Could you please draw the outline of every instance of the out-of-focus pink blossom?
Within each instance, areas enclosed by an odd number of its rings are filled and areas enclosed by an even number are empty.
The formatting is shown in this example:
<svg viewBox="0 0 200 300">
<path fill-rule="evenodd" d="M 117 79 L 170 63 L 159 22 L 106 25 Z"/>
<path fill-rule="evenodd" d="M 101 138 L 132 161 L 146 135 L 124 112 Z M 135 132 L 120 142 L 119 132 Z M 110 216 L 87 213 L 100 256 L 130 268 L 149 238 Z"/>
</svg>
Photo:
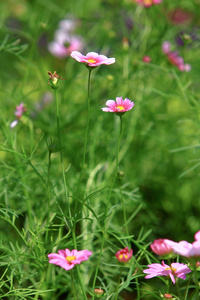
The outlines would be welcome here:
<svg viewBox="0 0 200 300">
<path fill-rule="evenodd" d="M 81 37 L 73 35 L 74 36 L 64 35 L 63 33 L 59 33 L 60 35 L 60 36 L 55 38 L 55 40 L 48 44 L 48 49 L 51 54 L 59 58 L 63 58 L 69 56 L 71 52 L 75 51 L 76 50 L 81 50 L 83 47 L 83 42 Z"/>
<path fill-rule="evenodd" d="M 71 56 L 79 62 L 84 63 L 88 66 L 91 67 L 96 67 L 102 64 L 107 65 L 109 65 L 115 63 L 115 58 L 108 58 L 104 55 L 99 55 L 98 53 L 94 52 L 90 52 L 86 54 L 86 56 L 77 51 L 73 51 L 71 54 Z"/>
<path fill-rule="evenodd" d="M 112 100 L 107 100 L 106 105 L 106 106 L 108 106 L 101 109 L 105 112 L 112 112 L 120 115 L 123 114 L 128 111 L 132 109 L 134 105 L 134 102 L 133 102 L 127 98 L 126 97 L 124 101 L 122 97 L 116 97 L 116 101 Z"/>
<path fill-rule="evenodd" d="M 142 60 L 144 61 L 142 62 L 149 63 L 151 62 L 151 57 L 146 55 L 144 56 L 143 56 Z"/>
<path fill-rule="evenodd" d="M 184 10 L 181 8 L 175 8 L 175 9 L 169 12 L 168 15 L 168 20 L 174 25 L 181 25 L 190 23 L 193 20 L 194 16 L 191 12 Z"/>
<path fill-rule="evenodd" d="M 172 263 L 170 266 L 165 264 L 163 260 L 162 263 L 162 264 L 155 263 L 148 265 L 149 269 L 146 269 L 142 272 L 149 275 L 144 276 L 146 277 L 144 278 L 149 279 L 158 276 L 169 276 L 173 283 L 175 284 L 175 277 L 181 278 L 182 279 L 186 279 L 186 275 L 184 275 L 191 272 L 191 271 L 187 266 L 187 265 L 180 263 Z"/>
<path fill-rule="evenodd" d="M 199 259 L 200 255 L 200 231 L 198 231 L 195 235 L 195 240 L 193 243 L 189 243 L 186 241 L 181 241 L 172 246 L 174 252 L 182 256 L 187 257 L 194 257 L 198 259 Z"/>
<path fill-rule="evenodd" d="M 156 239 L 158 240 L 154 240 L 154 242 L 150 245 L 151 249 L 154 253 L 158 255 L 163 256 L 165 255 L 173 252 L 172 246 L 176 244 L 177 244 L 177 243 L 167 239 Z"/>
<path fill-rule="evenodd" d="M 69 270 L 73 268 L 76 264 L 80 264 L 82 261 L 86 261 L 92 254 L 92 252 L 87 250 L 80 250 L 82 251 L 74 250 L 70 251 L 69 249 L 64 249 L 66 250 L 59 250 L 58 253 L 52 253 L 48 254 L 49 262 L 49 263 L 57 265 L 65 269 L 65 270 Z"/>
<path fill-rule="evenodd" d="M 124 263 L 128 261 L 132 257 L 133 251 L 131 248 L 129 251 L 128 247 L 125 247 L 125 248 L 118 251 L 115 255 L 119 262 L 123 262 Z"/>
<path fill-rule="evenodd" d="M 26 110 L 25 105 L 24 107 L 24 103 L 20 103 L 20 105 L 18 106 L 16 106 L 15 117 L 17 118 L 10 124 L 10 128 L 13 128 L 17 125 L 23 114 Z"/>
<path fill-rule="evenodd" d="M 55 32 L 53 41 L 48 44 L 48 49 L 51 54 L 59 58 L 64 58 L 68 56 L 69 56 L 72 51 L 80 51 L 83 49 L 83 45 L 84 45 L 82 37 L 78 36 L 73 33 L 77 26 L 77 20 L 73 19 L 67 19 L 60 21 L 59 26 L 59 27 Z"/>
<path fill-rule="evenodd" d="M 161 0 L 135 0 L 136 2 L 144 6 L 145 7 L 149 7 L 155 4 L 156 5 L 161 3 L 163 1 Z"/>
<path fill-rule="evenodd" d="M 190 64 L 188 64 L 184 63 L 184 61 L 183 57 L 179 56 L 177 51 L 171 51 L 171 46 L 169 42 L 167 41 L 165 41 L 162 45 L 162 50 L 163 52 L 166 56 L 171 64 L 175 65 L 179 70 L 183 72 L 184 71 L 188 72 L 192 69 L 191 68 Z"/>
</svg>

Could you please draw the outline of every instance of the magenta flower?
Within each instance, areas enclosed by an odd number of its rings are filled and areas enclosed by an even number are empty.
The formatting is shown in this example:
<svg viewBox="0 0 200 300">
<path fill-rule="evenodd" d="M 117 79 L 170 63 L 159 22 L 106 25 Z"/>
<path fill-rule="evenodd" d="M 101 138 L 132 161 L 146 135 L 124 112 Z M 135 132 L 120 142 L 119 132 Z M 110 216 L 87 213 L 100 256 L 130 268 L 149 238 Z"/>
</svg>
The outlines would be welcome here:
<svg viewBox="0 0 200 300">
<path fill-rule="evenodd" d="M 107 65 L 109 65 L 115 63 L 115 58 L 107 58 L 107 57 L 103 55 L 99 55 L 98 53 L 92 52 L 87 53 L 87 55 L 85 56 L 79 52 L 77 51 L 73 51 L 71 54 L 71 56 L 79 62 L 87 64 L 85 65 L 91 67 L 96 67 L 102 64 Z"/>
<path fill-rule="evenodd" d="M 156 5 L 161 3 L 163 1 L 161 0 L 135 0 L 136 2 L 144 6 L 145 7 L 149 7 L 155 4 L 156 4 Z"/>
<path fill-rule="evenodd" d="M 170 240 L 166 239 L 156 239 L 158 240 L 154 240 L 154 241 L 150 246 L 151 250 L 156 254 L 162 256 L 173 252 L 172 246 L 176 244 L 178 244 Z"/>
<path fill-rule="evenodd" d="M 186 279 L 186 275 L 184 275 L 191 272 L 191 271 L 185 264 L 179 263 L 172 263 L 171 266 L 165 264 L 163 260 L 162 263 L 163 264 L 154 263 L 150 265 L 148 265 L 149 269 L 142 270 L 144 271 L 142 272 L 149 275 L 144 276 L 146 277 L 144 278 L 149 279 L 158 276 L 169 276 L 174 284 L 175 284 L 175 277 L 181 278 L 182 279 Z"/>
<path fill-rule="evenodd" d="M 65 270 L 69 270 L 73 268 L 76 264 L 80 264 L 82 261 L 86 261 L 92 254 L 92 252 L 87 250 L 80 250 L 82 251 L 74 250 L 70 251 L 69 249 L 64 249 L 66 250 L 59 250 L 58 253 L 52 253 L 48 254 L 49 262 L 49 263 L 57 265 L 65 269 Z"/>
<path fill-rule="evenodd" d="M 183 57 L 179 56 L 177 51 L 171 51 L 171 46 L 169 42 L 167 41 L 165 41 L 162 45 L 162 50 L 163 52 L 166 56 L 171 64 L 175 65 L 179 70 L 183 72 L 184 71 L 189 72 L 191 70 L 191 66 L 189 64 L 185 64 L 184 61 Z"/>
<path fill-rule="evenodd" d="M 116 101 L 112 100 L 107 100 L 106 105 L 109 107 L 105 107 L 101 109 L 105 112 L 113 112 L 119 115 L 121 115 L 128 111 L 132 109 L 134 105 L 134 102 L 133 102 L 127 98 L 126 97 L 124 101 L 122 97 L 116 97 Z"/>
<path fill-rule="evenodd" d="M 115 255 L 119 262 L 124 262 L 124 263 L 128 261 L 132 257 L 133 251 L 131 248 L 129 251 L 128 247 L 125 247 L 125 248 L 118 251 Z"/>
<path fill-rule="evenodd" d="M 149 63 L 151 62 L 151 57 L 146 55 L 144 56 L 143 56 L 142 60 L 144 61 L 142 62 Z"/>
<path fill-rule="evenodd" d="M 198 231 L 195 235 L 195 241 L 193 243 L 189 243 L 186 241 L 181 241 L 172 246 L 174 252 L 182 256 L 187 257 L 196 257 L 198 260 L 200 256 L 200 231 Z"/>
<path fill-rule="evenodd" d="M 16 110 L 15 113 L 16 119 L 10 124 L 10 128 L 14 128 L 18 123 L 18 122 L 21 118 L 23 114 L 26 110 L 25 105 L 24 107 L 24 103 L 20 103 L 20 105 L 18 106 L 16 106 Z"/>
</svg>

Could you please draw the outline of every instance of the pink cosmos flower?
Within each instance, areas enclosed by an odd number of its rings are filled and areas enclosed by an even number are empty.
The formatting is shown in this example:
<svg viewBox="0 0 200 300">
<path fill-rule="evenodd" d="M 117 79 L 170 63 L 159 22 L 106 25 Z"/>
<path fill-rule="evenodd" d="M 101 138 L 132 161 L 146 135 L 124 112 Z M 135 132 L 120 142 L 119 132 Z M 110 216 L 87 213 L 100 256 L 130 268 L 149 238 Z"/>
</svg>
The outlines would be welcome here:
<svg viewBox="0 0 200 300">
<path fill-rule="evenodd" d="M 133 102 L 127 98 L 126 97 L 124 101 L 122 97 L 116 97 L 116 101 L 112 100 L 107 100 L 106 105 L 109 107 L 105 107 L 101 109 L 105 112 L 113 112 L 117 114 L 121 115 L 128 111 L 132 109 L 134 105 L 134 102 Z"/>
<path fill-rule="evenodd" d="M 129 251 L 128 247 L 125 247 L 125 248 L 118 251 L 115 255 L 119 262 L 127 262 L 132 257 L 133 251 L 131 248 Z"/>
<path fill-rule="evenodd" d="M 172 263 L 171 266 L 165 264 L 163 260 L 162 263 L 163 264 L 154 263 L 150 265 L 148 265 L 149 269 L 142 270 L 144 271 L 142 272 L 149 275 L 144 276 L 146 277 L 144 278 L 149 279 L 158 276 L 169 276 L 174 284 L 175 284 L 175 277 L 178 277 L 182 279 L 186 279 L 186 275 L 184 275 L 191 272 L 191 271 L 185 264 L 179 263 Z"/>
<path fill-rule="evenodd" d="M 174 252 L 182 256 L 187 257 L 196 257 L 198 260 L 200 256 L 200 231 L 198 231 L 195 235 L 195 241 L 193 243 L 189 243 L 186 241 L 181 241 L 172 246 Z"/>
<path fill-rule="evenodd" d="M 156 239 L 158 240 L 154 240 L 154 241 L 150 246 L 151 250 L 156 254 L 162 256 L 173 252 L 172 246 L 176 244 L 178 244 L 170 240 L 166 239 Z"/>
<path fill-rule="evenodd" d="M 16 115 L 16 120 L 15 120 L 10 124 L 10 128 L 14 128 L 18 123 L 18 122 L 21 118 L 23 114 L 24 111 L 25 113 L 26 109 L 24 106 L 24 103 L 20 103 L 20 105 L 18 106 L 16 106 L 15 117 Z"/>
<path fill-rule="evenodd" d="M 49 263 L 57 265 L 65 269 L 65 270 L 69 270 L 73 268 L 76 264 L 80 264 L 82 261 L 86 261 L 92 254 L 92 252 L 87 250 L 80 250 L 82 251 L 74 250 L 70 251 L 69 249 L 64 249 L 66 250 L 59 250 L 58 253 L 52 253 L 48 254 L 49 262 Z"/>
<path fill-rule="evenodd" d="M 156 5 L 161 3 L 163 1 L 161 0 L 135 0 L 136 2 L 144 6 L 145 7 L 149 7 L 155 4 L 156 4 Z"/>
<path fill-rule="evenodd" d="M 191 66 L 189 64 L 185 64 L 184 61 L 184 59 L 180 56 L 179 56 L 177 51 L 171 51 L 171 46 L 169 42 L 167 41 L 165 41 L 162 45 L 162 50 L 164 54 L 165 54 L 171 64 L 176 65 L 179 70 L 183 72 L 184 71 L 189 72 L 191 70 Z"/>
<path fill-rule="evenodd" d="M 71 54 L 71 56 L 79 62 L 84 63 L 88 66 L 91 67 L 96 67 L 102 64 L 107 65 L 109 65 L 115 63 L 115 58 L 107 58 L 107 57 L 103 55 L 99 55 L 98 53 L 94 52 L 90 52 L 86 54 L 86 56 L 77 51 L 73 51 Z"/>
</svg>

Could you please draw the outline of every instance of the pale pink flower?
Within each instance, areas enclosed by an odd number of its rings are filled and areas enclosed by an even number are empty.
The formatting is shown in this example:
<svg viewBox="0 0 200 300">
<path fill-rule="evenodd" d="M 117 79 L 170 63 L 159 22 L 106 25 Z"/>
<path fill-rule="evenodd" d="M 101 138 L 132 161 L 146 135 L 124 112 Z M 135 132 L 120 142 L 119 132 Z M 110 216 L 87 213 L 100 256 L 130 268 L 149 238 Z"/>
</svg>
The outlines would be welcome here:
<svg viewBox="0 0 200 300">
<path fill-rule="evenodd" d="M 189 243 L 186 241 L 181 241 L 172 246 L 174 252 L 182 256 L 187 257 L 195 257 L 199 259 L 200 255 L 200 231 L 198 231 L 195 235 L 195 241 L 193 243 Z"/>
<path fill-rule="evenodd" d="M 179 263 L 172 263 L 170 266 L 165 264 L 163 260 L 162 263 L 162 264 L 155 263 L 148 265 L 149 269 L 146 269 L 142 272 L 149 275 L 144 276 L 146 277 L 144 278 L 149 279 L 158 276 L 169 276 L 174 284 L 175 284 L 175 277 L 181 278 L 182 279 L 186 279 L 186 275 L 184 275 L 191 272 L 191 271 L 185 264 Z"/>
<path fill-rule="evenodd" d="M 59 250 L 58 253 L 52 253 L 48 254 L 49 262 L 49 263 L 57 265 L 65 269 L 65 270 L 69 270 L 73 268 L 76 264 L 80 264 L 82 261 L 86 261 L 92 254 L 92 252 L 87 250 L 80 250 L 82 251 L 74 250 L 70 251 L 69 249 L 64 249 L 66 250 Z"/>
<path fill-rule="evenodd" d="M 56 36 L 54 41 L 50 42 L 48 45 L 48 49 L 51 54 L 59 58 L 63 58 L 69 56 L 71 52 L 75 51 L 76 50 L 81 50 L 83 47 L 83 42 L 81 37 L 75 35 L 71 36 L 66 34 L 63 32 L 57 32 L 58 36 Z"/>
<path fill-rule="evenodd" d="M 108 106 L 101 109 L 105 112 L 112 112 L 118 114 L 123 114 L 128 111 L 132 109 L 134 105 L 134 102 L 133 102 L 127 98 L 126 97 L 124 101 L 122 97 L 116 97 L 116 101 L 112 100 L 108 100 L 107 99 L 106 104 Z"/>
<path fill-rule="evenodd" d="M 156 239 L 158 240 L 154 240 L 154 241 L 150 246 L 151 250 L 156 254 L 162 256 L 173 252 L 172 246 L 177 243 L 174 242 L 170 240 L 166 239 Z"/>
<path fill-rule="evenodd" d="M 17 118 L 10 124 L 10 128 L 13 128 L 17 125 L 23 114 L 26 110 L 25 105 L 24 107 L 24 103 L 20 103 L 20 105 L 18 106 L 16 106 L 15 117 Z"/>
<path fill-rule="evenodd" d="M 118 251 L 115 255 L 118 260 L 118 261 L 126 263 L 124 262 L 127 262 L 132 257 L 133 251 L 131 248 L 129 251 L 128 247 L 125 247 L 125 248 Z"/>
<path fill-rule="evenodd" d="M 161 3 L 163 1 L 161 0 L 135 0 L 136 2 L 144 6 L 145 7 L 149 7 L 155 4 L 156 4 L 156 5 Z"/>
<path fill-rule="evenodd" d="M 108 58 L 104 55 L 99 55 L 98 53 L 94 52 L 90 52 L 86 54 L 86 56 L 77 51 L 73 51 L 71 54 L 71 56 L 79 62 L 84 63 L 88 66 L 91 67 L 95 67 L 101 65 L 101 64 L 108 65 L 115 63 L 115 58 Z"/>
<path fill-rule="evenodd" d="M 189 64 L 185 64 L 184 61 L 183 57 L 179 56 L 177 51 L 171 51 L 171 46 L 169 42 L 168 41 L 164 41 L 162 45 L 162 50 L 163 52 L 166 56 L 171 64 L 175 65 L 179 70 L 183 72 L 184 71 L 189 72 L 191 70 L 191 66 Z"/>
</svg>

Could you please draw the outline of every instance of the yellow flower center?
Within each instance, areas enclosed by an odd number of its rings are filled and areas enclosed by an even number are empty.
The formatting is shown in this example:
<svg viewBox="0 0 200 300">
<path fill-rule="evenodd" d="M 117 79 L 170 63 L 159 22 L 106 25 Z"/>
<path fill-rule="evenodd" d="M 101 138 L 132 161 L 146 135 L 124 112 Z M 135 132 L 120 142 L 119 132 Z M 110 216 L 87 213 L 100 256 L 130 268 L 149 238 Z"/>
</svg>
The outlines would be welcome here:
<svg viewBox="0 0 200 300">
<path fill-rule="evenodd" d="M 66 259 L 70 264 L 71 262 L 72 261 L 76 259 L 76 257 L 74 256 L 67 256 Z"/>
<path fill-rule="evenodd" d="M 119 257 L 119 259 L 123 259 L 124 256 L 126 260 L 128 258 L 127 254 L 120 254 Z"/>
<path fill-rule="evenodd" d="M 147 5 L 151 5 L 152 4 L 152 0 L 144 0 L 144 4 Z"/>
<path fill-rule="evenodd" d="M 117 106 L 117 109 L 121 110 L 119 111 L 124 110 L 124 107 L 122 106 Z"/>
<path fill-rule="evenodd" d="M 165 269 L 166 270 L 171 270 L 174 274 L 177 270 L 177 269 L 173 267 L 170 267 Z"/>
<path fill-rule="evenodd" d="M 96 63 L 96 60 L 95 60 L 91 58 L 86 60 L 90 63 Z"/>
</svg>

